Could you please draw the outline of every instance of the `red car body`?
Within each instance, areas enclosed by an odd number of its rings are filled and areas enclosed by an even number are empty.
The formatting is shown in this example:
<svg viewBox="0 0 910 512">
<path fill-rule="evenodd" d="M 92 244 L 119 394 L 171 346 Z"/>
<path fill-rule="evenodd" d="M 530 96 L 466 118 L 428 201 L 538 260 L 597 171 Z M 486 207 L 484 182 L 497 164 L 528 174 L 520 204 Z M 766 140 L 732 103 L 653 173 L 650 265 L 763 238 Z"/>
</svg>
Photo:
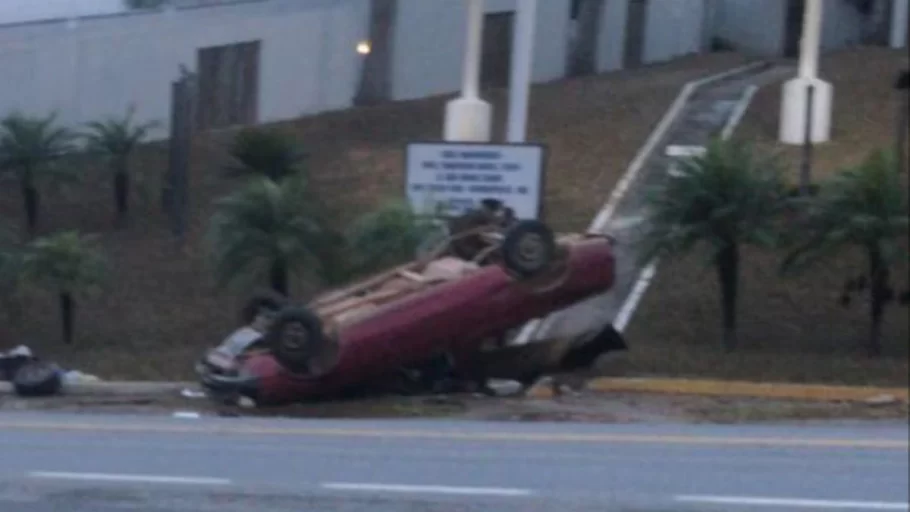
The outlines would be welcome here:
<svg viewBox="0 0 910 512">
<path fill-rule="evenodd" d="M 477 351 L 486 340 L 520 326 L 529 321 L 566 307 L 609 289 L 613 286 L 615 263 L 610 241 L 605 238 L 595 237 L 564 244 L 566 256 L 558 274 L 536 283 L 515 279 L 499 265 L 484 266 L 462 277 L 406 296 L 388 304 L 366 318 L 346 326 L 337 335 L 339 352 L 335 363 L 327 373 L 314 377 L 296 374 L 286 369 L 268 352 L 251 355 L 241 363 L 240 372 L 247 380 L 246 392 L 260 404 L 278 404 L 332 396 L 369 379 L 381 376 L 403 366 L 418 364 L 446 350 L 456 358 Z"/>
</svg>

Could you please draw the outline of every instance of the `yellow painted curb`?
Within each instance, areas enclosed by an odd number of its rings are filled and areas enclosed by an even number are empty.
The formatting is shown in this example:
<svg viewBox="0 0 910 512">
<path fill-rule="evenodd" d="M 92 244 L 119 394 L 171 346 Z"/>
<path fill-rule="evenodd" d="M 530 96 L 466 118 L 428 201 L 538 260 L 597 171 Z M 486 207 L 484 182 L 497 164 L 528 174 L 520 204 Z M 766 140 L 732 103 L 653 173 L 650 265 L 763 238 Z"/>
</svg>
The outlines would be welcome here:
<svg viewBox="0 0 910 512">
<path fill-rule="evenodd" d="M 599 378 L 589 381 L 587 389 L 599 392 L 631 392 L 719 396 L 817 401 L 867 401 L 879 398 L 906 403 L 910 400 L 908 388 L 891 388 L 775 383 L 760 383 L 740 381 L 727 381 L 676 379 L 664 379 Z"/>
</svg>

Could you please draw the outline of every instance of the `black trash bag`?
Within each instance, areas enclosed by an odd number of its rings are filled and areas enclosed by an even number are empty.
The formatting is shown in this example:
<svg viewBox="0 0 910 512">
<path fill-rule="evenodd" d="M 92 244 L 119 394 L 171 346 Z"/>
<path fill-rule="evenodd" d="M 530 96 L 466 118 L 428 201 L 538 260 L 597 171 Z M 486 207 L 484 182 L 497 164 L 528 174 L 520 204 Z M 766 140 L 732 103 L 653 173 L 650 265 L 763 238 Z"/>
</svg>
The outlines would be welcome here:
<svg viewBox="0 0 910 512">
<path fill-rule="evenodd" d="M 0 356 L 0 381 L 11 382 L 18 371 L 22 367 L 26 364 L 34 360 L 34 358 L 26 355 L 14 355 L 10 356 Z"/>
<path fill-rule="evenodd" d="M 61 393 L 63 382 L 61 369 L 55 364 L 39 360 L 33 359 L 20 367 L 13 377 L 12 382 L 15 392 L 19 395 L 25 397 L 42 397 L 51 396 Z"/>
</svg>

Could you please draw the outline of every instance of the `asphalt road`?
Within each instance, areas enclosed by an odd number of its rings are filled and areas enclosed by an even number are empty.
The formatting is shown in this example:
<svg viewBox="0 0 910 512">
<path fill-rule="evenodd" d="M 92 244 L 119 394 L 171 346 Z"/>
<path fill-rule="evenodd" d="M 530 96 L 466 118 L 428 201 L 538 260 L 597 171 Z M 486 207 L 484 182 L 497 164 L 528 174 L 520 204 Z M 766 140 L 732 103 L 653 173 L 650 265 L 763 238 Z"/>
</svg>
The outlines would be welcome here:
<svg viewBox="0 0 910 512">
<path fill-rule="evenodd" d="M 337 512 L 535 512 L 620 512 L 846 510 L 908 510 L 908 429 L 906 424 L 843 424 L 839 426 L 748 426 L 522 424 L 445 421 L 313 421 L 262 419 L 127 417 L 36 414 L 3 414 L 0 420 L 0 510 L 6 512 L 110 512 L 130 509 L 148 512 L 208 511 Z"/>
</svg>

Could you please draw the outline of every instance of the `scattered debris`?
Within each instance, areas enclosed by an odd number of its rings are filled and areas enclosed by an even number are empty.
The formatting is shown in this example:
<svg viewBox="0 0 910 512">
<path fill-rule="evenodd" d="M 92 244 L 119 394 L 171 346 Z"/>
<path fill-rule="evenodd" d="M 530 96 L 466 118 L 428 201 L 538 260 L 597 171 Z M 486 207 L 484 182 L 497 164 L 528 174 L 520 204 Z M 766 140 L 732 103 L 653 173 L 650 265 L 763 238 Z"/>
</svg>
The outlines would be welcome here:
<svg viewBox="0 0 910 512">
<path fill-rule="evenodd" d="M 0 354 L 0 381 L 10 382 L 18 395 L 25 397 L 40 397 L 56 395 L 65 389 L 65 386 L 87 382 L 98 382 L 100 378 L 74 370 L 64 370 L 55 363 L 42 360 L 34 355 L 31 349 L 24 345 L 20 345 L 11 350 Z"/>
<path fill-rule="evenodd" d="M 182 397 L 190 399 L 195 399 L 204 398 L 208 395 L 203 391 L 193 390 L 188 388 L 184 388 L 180 393 Z"/>
<path fill-rule="evenodd" d="M 899 401 L 895 396 L 888 394 L 880 394 L 882 395 L 877 395 L 867 398 L 864 403 L 871 406 L 880 406 L 897 404 Z"/>
</svg>

